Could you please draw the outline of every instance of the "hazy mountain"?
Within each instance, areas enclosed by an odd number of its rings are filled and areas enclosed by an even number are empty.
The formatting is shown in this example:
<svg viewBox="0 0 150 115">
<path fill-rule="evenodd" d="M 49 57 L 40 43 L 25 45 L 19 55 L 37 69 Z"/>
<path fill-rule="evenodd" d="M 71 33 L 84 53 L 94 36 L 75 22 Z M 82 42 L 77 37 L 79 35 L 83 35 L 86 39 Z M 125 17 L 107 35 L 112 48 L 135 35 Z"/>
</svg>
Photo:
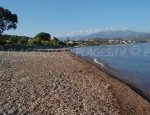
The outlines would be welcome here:
<svg viewBox="0 0 150 115">
<path fill-rule="evenodd" d="M 113 31 L 103 31 L 95 33 L 88 35 L 81 35 L 73 36 L 70 38 L 78 40 L 94 39 L 116 39 L 114 38 L 126 39 L 141 38 L 148 38 L 146 37 L 150 38 L 150 33 L 140 32 L 133 31 L 129 30 L 117 30 Z"/>
</svg>

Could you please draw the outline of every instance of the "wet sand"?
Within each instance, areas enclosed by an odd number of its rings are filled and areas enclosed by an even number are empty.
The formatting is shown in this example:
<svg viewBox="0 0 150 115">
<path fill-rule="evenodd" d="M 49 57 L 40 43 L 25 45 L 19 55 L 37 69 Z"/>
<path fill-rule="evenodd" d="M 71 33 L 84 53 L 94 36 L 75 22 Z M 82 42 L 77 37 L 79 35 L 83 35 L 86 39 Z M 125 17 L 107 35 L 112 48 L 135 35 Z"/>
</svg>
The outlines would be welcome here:
<svg viewBox="0 0 150 115">
<path fill-rule="evenodd" d="M 136 114 L 145 115 L 150 115 L 150 103 L 141 97 L 122 82 L 112 77 L 106 73 L 98 69 L 93 65 L 79 58 L 74 56 L 68 52 L 6 52 L 0 52 L 0 113 L 11 114 L 74 114 L 107 114 L 114 115 L 121 114 L 138 115 Z"/>
</svg>

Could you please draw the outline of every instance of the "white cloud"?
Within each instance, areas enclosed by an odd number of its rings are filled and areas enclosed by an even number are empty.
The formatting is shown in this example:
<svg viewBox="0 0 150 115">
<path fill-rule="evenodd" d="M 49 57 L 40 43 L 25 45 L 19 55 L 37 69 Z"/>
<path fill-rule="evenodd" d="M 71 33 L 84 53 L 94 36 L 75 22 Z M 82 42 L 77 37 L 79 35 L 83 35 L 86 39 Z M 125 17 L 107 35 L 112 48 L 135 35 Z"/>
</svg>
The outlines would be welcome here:
<svg viewBox="0 0 150 115">
<path fill-rule="evenodd" d="M 95 29 L 89 28 L 91 29 L 77 31 L 72 31 L 67 33 L 67 36 L 82 35 L 87 35 L 98 32 L 99 31 L 101 31 L 97 28 Z"/>
<path fill-rule="evenodd" d="M 95 29 L 90 28 L 86 30 L 74 31 L 69 32 L 65 35 L 70 36 L 83 35 L 88 35 L 102 31 L 109 31 L 122 30 L 126 30 L 129 28 L 125 27 L 116 28 L 112 27 L 107 27 L 109 28 L 98 29 L 100 28 L 93 28 Z"/>
</svg>

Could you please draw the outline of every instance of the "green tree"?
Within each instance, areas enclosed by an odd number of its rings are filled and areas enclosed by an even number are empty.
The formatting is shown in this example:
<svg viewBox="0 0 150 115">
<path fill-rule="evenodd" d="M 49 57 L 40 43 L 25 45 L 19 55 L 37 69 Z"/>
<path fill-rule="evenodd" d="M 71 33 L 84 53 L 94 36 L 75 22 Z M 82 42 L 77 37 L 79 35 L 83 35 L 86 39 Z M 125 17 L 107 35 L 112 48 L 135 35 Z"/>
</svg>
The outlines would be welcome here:
<svg viewBox="0 0 150 115">
<path fill-rule="evenodd" d="M 16 37 L 10 37 L 9 39 L 9 43 L 12 44 L 14 44 L 18 42 L 18 38 Z"/>
<path fill-rule="evenodd" d="M 38 39 L 46 41 L 50 40 L 51 36 L 49 33 L 42 32 L 38 34 L 33 38 L 40 38 Z"/>
<path fill-rule="evenodd" d="M 20 45 L 27 45 L 28 40 L 24 38 L 19 38 L 17 43 Z"/>
<path fill-rule="evenodd" d="M 7 10 L 9 9 L 4 9 L 4 8 L 0 6 L 0 34 L 1 34 L 6 30 L 13 29 L 11 28 L 16 29 L 18 21 L 17 15 L 16 14 L 12 14 L 11 11 Z"/>
</svg>

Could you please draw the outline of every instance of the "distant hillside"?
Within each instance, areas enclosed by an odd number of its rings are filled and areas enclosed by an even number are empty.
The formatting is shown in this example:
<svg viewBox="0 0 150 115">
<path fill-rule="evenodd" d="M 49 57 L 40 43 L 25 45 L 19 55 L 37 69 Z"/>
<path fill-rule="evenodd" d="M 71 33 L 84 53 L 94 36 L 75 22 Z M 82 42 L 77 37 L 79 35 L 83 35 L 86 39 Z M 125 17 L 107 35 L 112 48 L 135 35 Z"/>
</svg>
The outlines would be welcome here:
<svg viewBox="0 0 150 115">
<path fill-rule="evenodd" d="M 72 36 L 71 38 L 75 40 L 84 40 L 89 39 L 87 40 L 92 39 L 114 39 L 118 38 L 123 39 L 133 39 L 146 38 L 150 38 L 150 33 L 140 32 L 133 31 L 129 30 L 118 30 L 114 31 L 103 31 L 95 33 L 89 35 L 85 35 L 81 36 L 83 35 Z"/>
</svg>

